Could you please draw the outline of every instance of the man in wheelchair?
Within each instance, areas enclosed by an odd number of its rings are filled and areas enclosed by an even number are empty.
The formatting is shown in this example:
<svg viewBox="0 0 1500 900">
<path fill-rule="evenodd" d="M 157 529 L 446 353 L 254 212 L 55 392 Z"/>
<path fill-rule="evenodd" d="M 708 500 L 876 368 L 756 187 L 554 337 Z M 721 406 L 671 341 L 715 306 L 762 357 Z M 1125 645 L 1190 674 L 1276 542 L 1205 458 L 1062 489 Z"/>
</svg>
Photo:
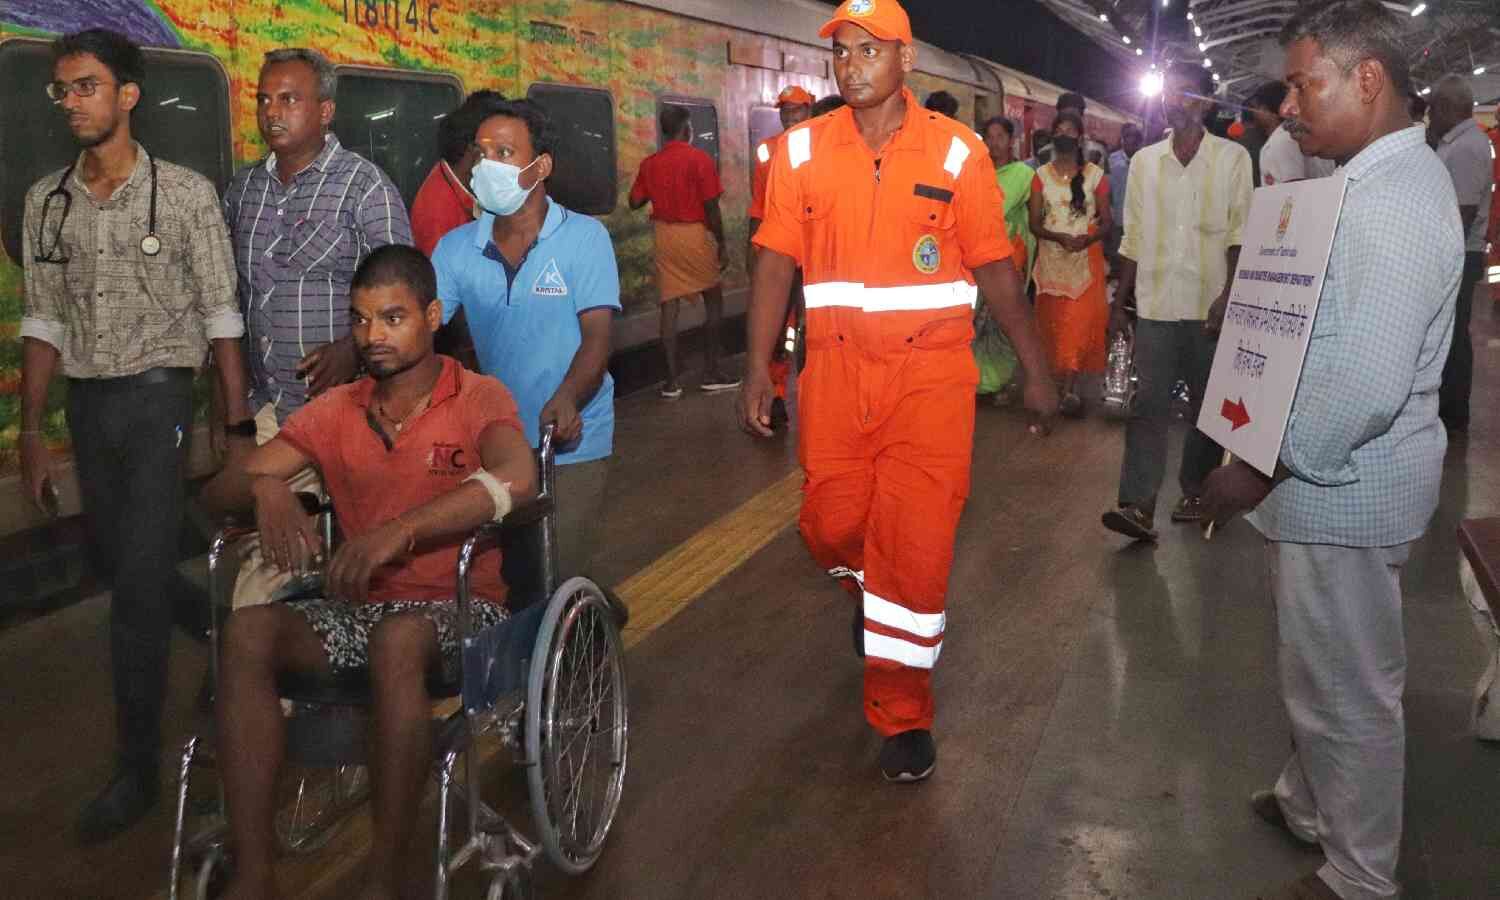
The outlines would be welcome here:
<svg viewBox="0 0 1500 900">
<path fill-rule="evenodd" d="M 236 609 L 225 627 L 217 710 L 220 759 L 236 869 L 226 898 L 277 897 L 273 871 L 276 782 L 284 751 L 285 728 L 277 690 L 278 673 L 367 668 L 373 691 L 372 774 L 374 828 L 364 898 L 393 898 L 403 889 L 402 866 L 432 752 L 427 676 L 455 673 L 458 667 L 454 572 L 461 543 L 475 528 L 536 497 L 538 474 L 511 395 L 498 380 L 471 372 L 432 349 L 442 315 L 432 265 L 417 249 L 393 245 L 375 250 L 360 266 L 351 285 L 351 331 L 368 375 L 355 382 L 329 391 L 290 417 L 274 440 L 256 449 L 236 471 L 225 471 L 204 489 L 203 501 L 221 511 L 254 511 L 265 557 L 285 572 L 325 574 L 322 596 Z M 344 541 L 326 560 L 318 529 L 287 485 L 287 479 L 309 465 L 317 467 L 332 501 Z M 473 565 L 474 614 L 480 627 L 503 619 L 505 595 L 497 549 L 489 549 Z"/>
</svg>

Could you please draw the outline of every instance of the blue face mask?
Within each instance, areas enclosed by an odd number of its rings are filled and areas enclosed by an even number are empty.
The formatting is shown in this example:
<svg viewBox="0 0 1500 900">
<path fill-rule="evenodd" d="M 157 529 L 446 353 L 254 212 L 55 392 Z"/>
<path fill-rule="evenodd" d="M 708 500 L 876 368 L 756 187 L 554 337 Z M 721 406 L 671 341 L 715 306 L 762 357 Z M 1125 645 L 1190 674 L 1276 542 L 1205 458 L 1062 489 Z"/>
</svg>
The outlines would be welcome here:
<svg viewBox="0 0 1500 900">
<path fill-rule="evenodd" d="M 483 157 L 474 168 L 471 178 L 471 187 L 475 197 L 483 209 L 497 216 L 510 216 L 519 210 L 536 186 L 526 189 L 521 187 L 520 178 L 525 169 Z M 536 161 L 524 168 L 530 168 Z"/>
</svg>

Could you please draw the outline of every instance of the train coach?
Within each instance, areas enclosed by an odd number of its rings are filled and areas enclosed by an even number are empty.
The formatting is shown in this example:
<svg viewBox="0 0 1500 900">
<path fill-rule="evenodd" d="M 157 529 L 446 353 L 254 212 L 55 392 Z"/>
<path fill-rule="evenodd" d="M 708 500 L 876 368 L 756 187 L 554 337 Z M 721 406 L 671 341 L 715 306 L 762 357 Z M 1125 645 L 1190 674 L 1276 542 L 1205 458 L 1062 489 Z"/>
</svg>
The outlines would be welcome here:
<svg viewBox="0 0 1500 900">
<path fill-rule="evenodd" d="M 716 160 L 727 192 L 723 205 L 733 258 L 743 246 L 753 147 L 780 128 L 773 102 L 780 90 L 796 83 L 819 97 L 835 91 L 829 47 L 816 34 L 830 7 L 807 0 L 168 0 L 7 0 L 0 10 L 0 217 L 0 536 L 35 526 L 42 520 L 20 496 L 16 445 L 19 431 L 22 199 L 29 184 L 72 159 L 75 145 L 43 89 L 50 76 L 49 41 L 58 34 L 89 27 L 113 27 L 148 47 L 148 78 L 134 124 L 137 136 L 153 153 L 203 172 L 222 189 L 236 169 L 266 155 L 254 118 L 258 69 L 266 50 L 305 45 L 323 51 L 339 68 L 335 132 L 344 145 L 375 161 L 395 180 L 408 204 L 435 160 L 437 121 L 470 91 L 484 87 L 534 99 L 548 108 L 560 127 L 560 148 L 550 191 L 558 202 L 603 219 L 614 239 L 626 312 L 617 326 L 615 367 L 624 384 L 638 383 L 655 358 L 656 317 L 649 222 L 625 203 L 635 170 L 661 143 L 656 114 L 664 103 L 682 104 L 692 113 L 696 142 Z M 1052 105 L 1062 89 L 987 60 L 922 43 L 912 85 L 920 97 L 942 88 L 960 99 L 960 119 L 975 124 L 1002 113 L 1022 124 L 1019 151 L 1028 152 L 1031 131 L 1051 123 Z M 68 444 L 58 379 L 45 425 L 47 442 L 65 456 Z M 1111 144 L 1126 116 L 1091 101 L 1090 133 Z M 743 260 L 735 258 L 726 286 L 728 313 L 742 314 L 746 292 Z M 63 514 L 78 511 L 76 484 L 66 470 L 58 480 Z M 201 476 L 213 467 L 207 440 L 192 441 L 193 471 Z"/>
</svg>

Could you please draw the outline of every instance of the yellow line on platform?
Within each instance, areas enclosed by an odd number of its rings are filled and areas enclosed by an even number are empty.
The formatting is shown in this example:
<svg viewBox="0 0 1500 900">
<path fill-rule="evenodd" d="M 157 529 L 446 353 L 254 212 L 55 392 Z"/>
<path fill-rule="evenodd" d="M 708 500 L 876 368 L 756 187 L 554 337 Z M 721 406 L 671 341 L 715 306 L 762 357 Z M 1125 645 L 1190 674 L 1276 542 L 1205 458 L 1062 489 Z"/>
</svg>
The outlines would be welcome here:
<svg viewBox="0 0 1500 900">
<path fill-rule="evenodd" d="M 622 636 L 627 647 L 634 646 L 749 559 L 795 520 L 801 501 L 802 472 L 796 470 L 703 529 L 621 584 L 616 590 L 630 610 L 630 620 Z"/>
<path fill-rule="evenodd" d="M 622 637 L 627 648 L 635 646 L 734 571 L 794 522 L 800 506 L 803 474 L 797 469 L 691 536 L 622 583 L 616 591 L 630 609 L 630 619 Z M 361 808 L 321 852 L 330 859 L 300 885 L 287 884 L 309 869 L 308 859 L 293 856 L 277 863 L 289 896 L 321 898 L 348 877 L 355 867 L 362 864 L 372 834 L 368 808 Z M 500 748 L 492 743 L 478 753 L 476 763 L 480 768 L 497 756 Z M 153 894 L 153 900 L 165 900 L 166 890 Z"/>
</svg>

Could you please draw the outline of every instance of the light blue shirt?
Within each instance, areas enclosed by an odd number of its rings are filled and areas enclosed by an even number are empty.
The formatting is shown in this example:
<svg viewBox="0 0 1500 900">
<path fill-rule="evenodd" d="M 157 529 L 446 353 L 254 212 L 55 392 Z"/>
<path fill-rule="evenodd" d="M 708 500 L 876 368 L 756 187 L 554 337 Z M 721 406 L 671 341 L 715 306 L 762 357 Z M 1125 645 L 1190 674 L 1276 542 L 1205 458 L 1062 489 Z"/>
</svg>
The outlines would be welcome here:
<svg viewBox="0 0 1500 900">
<path fill-rule="evenodd" d="M 618 271 L 612 243 L 604 226 L 594 218 L 572 211 L 549 200 L 545 219 L 536 241 L 515 271 L 511 271 L 491 239 L 494 217 L 489 213 L 444 235 L 432 254 L 445 324 L 463 307 L 482 372 L 499 378 L 514 395 L 528 440 L 534 448 L 539 440 L 539 414 L 561 384 L 582 342 L 579 315 L 596 308 L 621 309 Z M 614 383 L 607 372 L 599 389 L 580 412 L 584 431 L 578 443 L 557 454 L 557 464 L 564 465 L 606 458 L 612 453 L 614 418 Z"/>
<path fill-rule="evenodd" d="M 1111 203 L 1115 226 L 1124 228 L 1124 211 L 1130 160 L 1123 150 L 1116 150 L 1109 157 L 1109 175 L 1111 194 Z"/>
<path fill-rule="evenodd" d="M 1349 182 L 1303 372 L 1279 459 L 1295 476 L 1280 483 L 1250 518 L 1268 540 L 1353 547 L 1387 547 L 1412 542 L 1424 533 L 1437 506 L 1447 437 L 1438 417 L 1438 392 L 1453 330 L 1455 303 L 1464 260 L 1464 243 L 1454 188 L 1442 163 L 1426 144 L 1421 126 L 1384 136 L 1361 151 L 1345 167 Z"/>
</svg>

